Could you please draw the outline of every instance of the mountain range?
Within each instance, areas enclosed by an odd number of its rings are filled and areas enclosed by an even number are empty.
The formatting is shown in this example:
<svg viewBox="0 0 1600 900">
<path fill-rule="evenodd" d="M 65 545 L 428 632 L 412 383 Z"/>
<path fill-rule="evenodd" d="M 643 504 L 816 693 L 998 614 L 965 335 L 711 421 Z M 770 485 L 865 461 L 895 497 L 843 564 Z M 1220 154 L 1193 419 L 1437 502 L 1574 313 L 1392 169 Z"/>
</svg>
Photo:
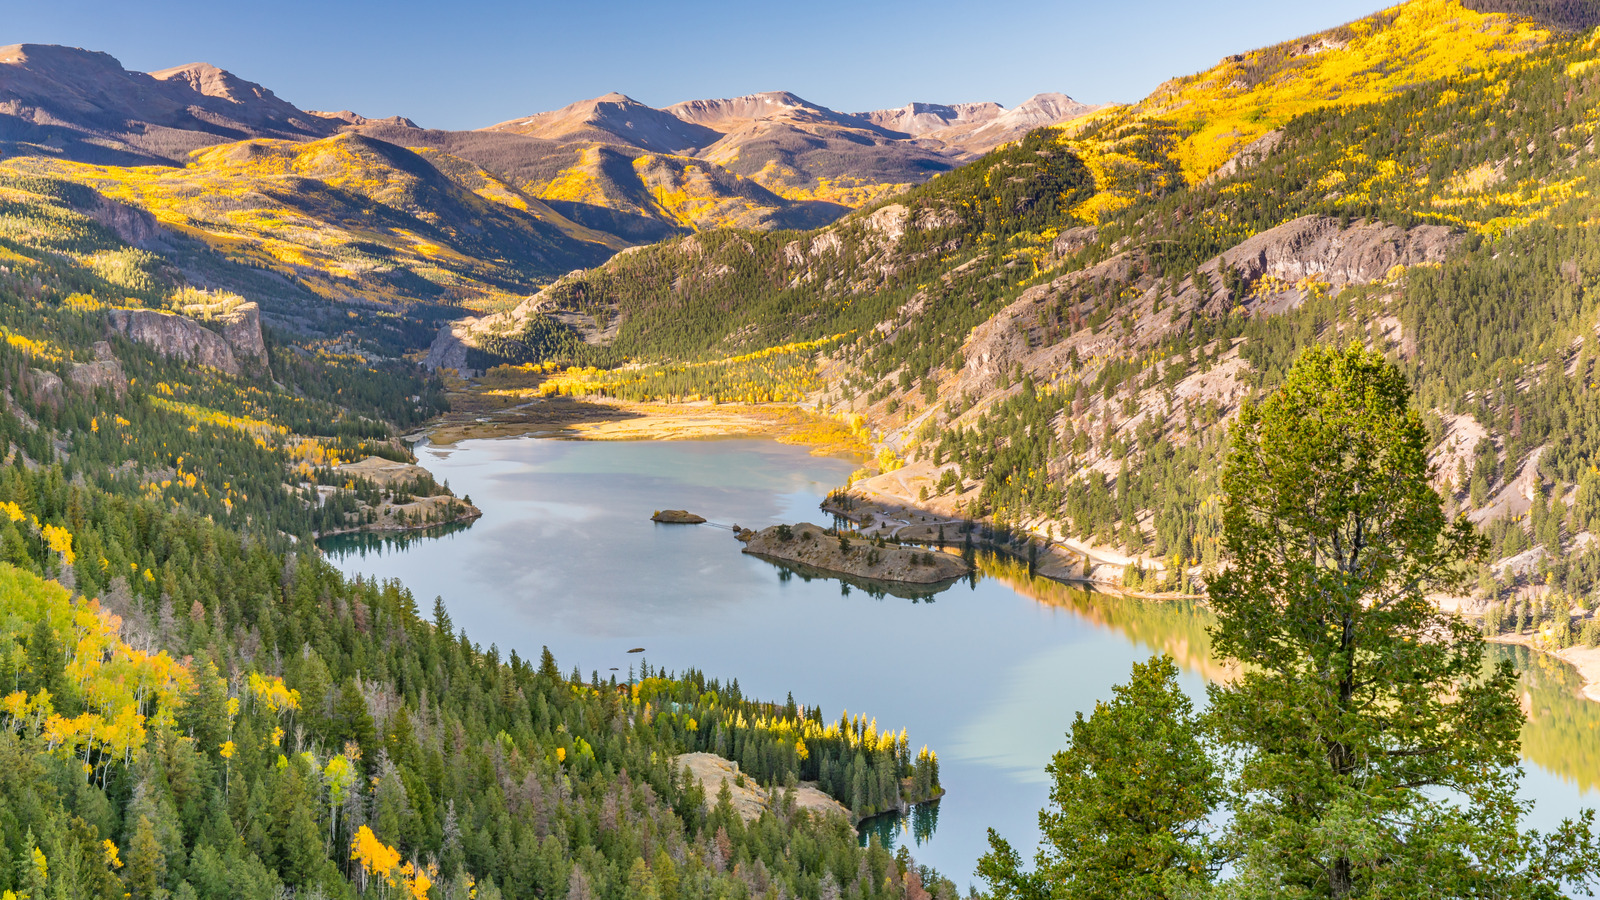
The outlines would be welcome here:
<svg viewBox="0 0 1600 900">
<path fill-rule="evenodd" d="M 1039 130 L 914 188 L 877 200 L 825 227 L 800 234 L 715 231 L 663 241 L 562 279 L 505 313 L 456 323 L 440 332 L 429 355 L 433 365 L 479 370 L 503 361 L 588 366 L 539 390 L 643 399 L 788 400 L 862 423 L 884 454 L 881 474 L 855 484 L 862 502 L 976 518 L 1080 548 L 1086 570 L 1136 561 L 1170 585 L 1220 561 L 1215 478 L 1227 424 L 1245 401 L 1271 388 L 1306 342 L 1359 340 L 1392 353 L 1414 376 L 1427 411 L 1438 490 L 1490 534 L 1493 550 L 1475 595 L 1479 610 L 1542 579 L 1587 590 L 1600 566 L 1600 480 L 1588 461 L 1600 459 L 1600 410 L 1580 387 L 1595 379 L 1590 273 L 1596 270 L 1591 191 L 1600 185 L 1592 122 L 1600 107 L 1600 37 L 1571 34 L 1570 21 L 1598 22 L 1593 6 L 1497 3 L 1487 12 L 1448 0 L 1414 0 L 1337 28 L 1223 59 L 1211 69 L 1164 83 L 1144 99 Z M 736 362 L 795 346 L 824 348 L 782 366 Z M 916 107 L 880 120 L 916 127 Z"/>
<path fill-rule="evenodd" d="M 866 489 L 928 488 L 928 505 L 1127 550 L 1215 561 L 1204 505 L 1218 425 L 1281 370 L 1288 334 L 1362 333 L 1421 367 L 1441 444 L 1440 487 L 1488 525 L 1508 558 L 1528 550 L 1504 524 L 1529 511 L 1535 481 L 1583 498 L 1574 450 L 1556 448 L 1552 421 L 1582 421 L 1590 413 L 1562 394 L 1518 401 L 1438 341 L 1472 342 L 1512 368 L 1548 358 L 1575 320 L 1559 305 L 1545 309 L 1550 327 L 1418 323 L 1432 270 L 1469 280 L 1454 305 L 1488 307 L 1514 295 L 1529 309 L 1558 302 L 1542 287 L 1515 294 L 1485 292 L 1492 278 L 1538 278 L 1514 241 L 1581 241 L 1593 150 L 1589 109 L 1598 44 L 1571 29 L 1596 19 L 1592 4 L 1413 0 L 1343 26 L 1229 57 L 1126 105 L 1089 109 L 1061 95 L 1040 95 L 1010 111 L 987 102 L 840 113 L 782 91 L 654 108 L 617 93 L 470 131 L 426 130 L 407 120 L 300 111 L 263 88 L 206 65 L 131 74 L 101 53 L 23 45 L 0 51 L 0 93 L 8 143 L 0 172 L 23 193 L 112 226 L 142 253 L 133 269 L 94 257 L 95 277 L 128 287 L 177 281 L 258 298 L 268 326 L 379 356 L 426 355 L 432 367 L 464 371 L 520 362 L 629 371 L 592 388 L 611 395 L 795 400 L 866 424 L 879 448 L 906 468 Z M 1025 448 L 1008 427 L 1046 412 L 1055 437 Z M 1552 556 L 1583 544 L 1587 513 L 1544 544 Z M 708 363 L 768 357 L 757 371 Z M 1536 372 L 1519 370 L 1519 383 L 1554 391 Z M 688 362 L 698 374 L 648 374 Z M 1159 475 L 1177 457 L 1190 474 Z M 552 390 L 589 391 L 581 377 Z"/>
<path fill-rule="evenodd" d="M 1401 476 L 1414 533 L 1434 534 L 1436 504 L 1476 525 L 1487 551 L 1434 599 L 1474 617 L 1359 651 L 1421 716 L 1373 730 L 1430 746 L 1399 764 L 1432 781 L 1468 719 L 1425 719 L 1474 695 L 1515 717 L 1520 704 L 1504 669 L 1482 682 L 1474 633 L 1584 662 L 1592 698 L 1600 644 L 1600 0 L 1408 0 L 1333 29 L 1234 54 L 1128 104 L 1079 113 L 1063 98 L 841 114 L 780 93 L 651 109 L 618 94 L 477 131 L 434 131 L 347 111 L 310 113 L 211 66 L 132 74 L 102 53 L 22 44 L 0 53 L 0 719 L 0 895 L 209 899 L 368 896 L 545 898 L 751 896 L 956 900 L 956 883 L 785 802 L 747 821 L 677 769 L 686 752 L 735 756 L 750 793 L 810 782 L 862 817 L 939 795 L 937 758 L 866 714 L 829 723 L 799 701 L 758 703 L 731 682 L 640 667 L 631 687 L 475 642 L 438 599 L 430 617 L 400 582 L 342 576 L 311 548 L 317 536 L 365 528 L 428 541 L 479 513 L 414 463 L 409 440 L 448 413 L 478 434 L 548 433 L 598 419 L 778 422 L 803 441 L 861 452 L 861 467 L 824 507 L 891 538 L 1006 550 L 1013 575 L 1086 579 L 1176 602 L 1062 604 L 1185 659 L 1206 654 L 1190 604 L 1229 562 L 1226 519 L 1238 515 L 1220 479 L 1240 411 L 1278 393 L 1306 347 L 1357 345 L 1380 353 L 1402 374 L 1414 414 L 1380 427 L 1404 435 L 1403 473 L 1422 442 L 1436 497 Z M 1533 839 L 1457 840 L 1518 811 L 1476 788 L 1447 814 L 1369 826 L 1369 812 L 1415 811 L 1402 781 L 1366 779 L 1315 831 L 1367 856 L 1355 869 L 1437 893 L 1560 896 L 1533 878 L 1594 868 L 1589 842 L 1565 825 L 1548 855 Z M 1582 787 L 1597 771 L 1571 676 L 1520 650 L 1523 755 Z M 1307 864 L 1216 893 L 1322 892 L 1326 856 L 1294 846 Z M 1269 767 L 1305 758 L 1328 770 L 1326 731 L 1270 728 Z M 1281 662 L 1341 630 L 1316 608 L 1297 621 L 1261 606 L 1260 618 L 1301 626 Z M 1504 730 L 1492 765 L 1452 756 L 1442 768 L 1492 774 L 1517 761 L 1517 731 Z M 1421 594 L 1411 581 L 1372 609 L 1407 621 Z M 1294 802 L 1258 821 L 1304 836 Z M 1381 554 L 1395 536 L 1362 530 L 1356 543 Z M 997 839 L 984 871 L 1017 867 Z M 1062 867 L 1020 887 L 1047 894 Z"/>
<path fill-rule="evenodd" d="M 352 132 L 407 148 L 435 150 L 465 160 L 549 212 L 546 219 L 571 242 L 618 247 L 709 227 L 793 228 L 822 226 L 852 208 L 925 180 L 1037 126 L 1067 120 L 1092 110 L 1060 94 L 1041 94 L 1010 111 L 993 102 L 947 106 L 929 104 L 858 114 L 837 113 L 785 92 L 686 102 L 657 110 L 617 93 L 471 131 L 423 130 L 404 117 L 369 118 L 350 111 L 302 111 L 264 87 L 202 62 L 146 74 L 126 70 L 110 55 L 66 47 L 21 44 L 0 48 L 0 153 L 120 168 L 139 165 L 193 166 L 195 150 L 246 140 L 314 141 Z M 582 258 L 589 250 L 574 245 L 568 252 Z"/>
</svg>

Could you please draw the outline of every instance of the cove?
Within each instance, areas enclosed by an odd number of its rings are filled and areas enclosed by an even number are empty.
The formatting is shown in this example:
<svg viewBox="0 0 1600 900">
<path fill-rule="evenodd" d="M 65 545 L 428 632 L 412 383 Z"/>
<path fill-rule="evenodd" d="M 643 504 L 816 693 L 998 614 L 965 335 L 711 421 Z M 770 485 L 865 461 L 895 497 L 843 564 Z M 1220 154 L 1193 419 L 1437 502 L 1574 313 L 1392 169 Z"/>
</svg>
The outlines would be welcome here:
<svg viewBox="0 0 1600 900">
<path fill-rule="evenodd" d="M 1208 658 L 1205 611 L 1192 603 L 1136 601 L 1029 576 L 1021 563 L 982 555 L 977 575 L 929 596 L 902 597 L 787 568 L 744 554 L 730 532 L 719 527 L 652 524 L 654 510 L 686 508 L 717 524 L 758 528 L 782 522 L 827 522 L 818 505 L 854 466 L 771 441 L 577 442 L 523 437 L 418 447 L 419 462 L 485 512 L 469 526 L 395 537 L 345 535 L 321 542 L 332 561 L 348 574 L 402 581 L 425 613 L 437 595 L 473 641 L 532 658 L 547 644 L 563 670 L 626 678 L 642 659 L 677 672 L 693 667 L 724 680 L 736 678 L 746 695 L 820 706 L 825 718 L 862 711 L 939 753 L 945 798 L 906 817 L 865 823 L 886 840 L 908 843 L 915 858 L 967 886 L 992 826 L 1030 857 L 1049 786 L 1045 768 L 1078 711 L 1087 713 L 1152 652 L 1170 652 L 1182 667 L 1184 688 L 1201 700 L 1205 681 L 1226 674 Z M 1543 829 L 1600 801 L 1600 705 L 1581 698 L 1576 674 L 1562 663 L 1518 649 L 1497 647 L 1523 670 L 1525 797 L 1538 802 L 1530 822 Z"/>
</svg>

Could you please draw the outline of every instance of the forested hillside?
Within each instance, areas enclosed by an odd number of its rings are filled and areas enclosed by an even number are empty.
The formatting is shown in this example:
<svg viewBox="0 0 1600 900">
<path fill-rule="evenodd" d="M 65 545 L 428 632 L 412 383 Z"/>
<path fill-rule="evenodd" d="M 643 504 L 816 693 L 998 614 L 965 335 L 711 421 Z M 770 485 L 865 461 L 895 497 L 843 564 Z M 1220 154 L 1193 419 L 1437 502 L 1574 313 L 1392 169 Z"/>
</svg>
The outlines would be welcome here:
<svg viewBox="0 0 1600 900">
<path fill-rule="evenodd" d="M 128 167 L 45 154 L 9 156 L 0 168 L 0 760 L 0 890 L 10 898 L 409 896 L 420 898 L 953 897 L 955 885 L 876 845 L 861 848 L 850 820 L 939 796 L 938 756 L 866 716 L 837 720 L 799 702 L 745 697 L 730 673 L 637 671 L 623 683 L 485 647 L 396 584 L 348 580 L 318 558 L 312 539 L 344 528 L 409 528 L 464 514 L 470 501 L 421 476 L 386 484 L 344 466 L 366 458 L 412 461 L 405 438 L 446 408 L 445 379 L 416 362 L 459 371 L 514 365 L 489 381 L 534 393 L 677 401 L 786 402 L 841 419 L 878 452 L 877 470 L 851 489 L 1081 551 L 1127 554 L 1126 586 L 1197 593 L 1216 584 L 1226 560 L 1222 473 L 1230 426 L 1247 400 L 1273 397 L 1307 345 L 1357 342 L 1388 357 L 1420 409 L 1432 486 L 1487 534 L 1489 553 L 1455 582 L 1490 630 L 1534 630 L 1547 645 L 1600 641 L 1600 405 L 1596 405 L 1600 44 L 1589 3 L 1411 1 L 1349 25 L 1253 52 L 1066 127 L 1041 129 L 891 198 L 859 192 L 860 210 L 812 231 L 712 228 L 715 223 L 808 226 L 815 201 L 712 171 L 671 145 L 639 155 L 592 147 L 495 173 L 544 136 L 419 137 L 412 149 L 327 126 L 222 144 L 203 130 L 170 137 L 207 145 L 178 166 Z M 733 759 L 776 802 L 750 820 L 682 774 L 674 757 L 696 750 Z M 813 781 L 851 814 L 813 817 L 783 799 L 798 781 Z M 621 185 L 636 210 L 595 198 Z M 672 238 L 611 256 L 623 243 Z"/>
<path fill-rule="evenodd" d="M 449 491 L 425 477 L 385 485 L 338 466 L 368 456 L 410 460 L 401 436 L 444 408 L 440 381 L 380 349 L 402 343 L 415 318 L 330 333 L 316 327 L 343 317 L 336 302 L 257 290 L 256 270 L 214 257 L 171 233 L 139 250 L 116 233 L 150 224 L 74 183 L 13 174 L 4 178 L 0 263 L 0 677 L 0 843 L 0 891 L 7 899 L 337 896 L 487 897 L 890 896 L 954 895 L 954 885 L 877 846 L 861 848 L 851 820 L 939 795 L 937 756 L 865 716 L 827 721 L 817 708 L 745 698 L 735 681 L 642 669 L 626 684 L 487 649 L 453 627 L 441 604 L 425 617 L 402 585 L 346 580 L 309 543 L 314 534 L 373 522 L 365 513 Z M 773 810 L 749 820 L 684 776 L 672 760 L 691 750 L 723 754 L 774 797 Z M 797 812 L 784 791 L 805 779 L 848 807 L 852 816 Z M 235 283 L 300 332 L 256 325 L 254 299 L 192 284 L 191 274 Z"/>
</svg>

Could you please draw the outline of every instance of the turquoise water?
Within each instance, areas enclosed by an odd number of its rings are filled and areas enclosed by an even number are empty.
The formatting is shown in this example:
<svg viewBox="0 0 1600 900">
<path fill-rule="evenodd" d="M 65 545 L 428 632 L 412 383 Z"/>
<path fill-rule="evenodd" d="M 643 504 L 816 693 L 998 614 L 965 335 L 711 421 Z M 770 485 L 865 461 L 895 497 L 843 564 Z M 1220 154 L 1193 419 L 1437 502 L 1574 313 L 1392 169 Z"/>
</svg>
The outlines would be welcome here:
<svg viewBox="0 0 1600 900">
<path fill-rule="evenodd" d="M 724 526 L 825 520 L 817 505 L 853 466 L 768 441 L 572 442 L 516 437 L 418 449 L 421 463 L 482 509 L 485 516 L 470 526 L 396 540 L 349 535 L 324 542 L 334 562 L 348 573 L 402 580 L 425 610 L 440 595 L 458 626 L 481 644 L 534 657 L 547 644 L 563 669 L 626 676 L 641 658 L 676 671 L 692 667 L 738 683 L 746 694 L 821 706 L 828 717 L 864 711 L 939 753 L 946 798 L 902 820 L 869 823 L 884 837 L 910 844 L 914 857 L 966 886 L 992 826 L 1021 848 L 1032 848 L 1048 787 L 1044 769 L 1077 711 L 1089 712 L 1137 661 L 1164 650 L 1179 659 L 1186 689 L 1198 698 L 1210 673 L 1202 612 L 1187 604 L 1152 604 L 1085 592 L 1029 576 L 1020 565 L 984 559 L 981 573 L 929 598 L 902 598 L 797 575 L 743 553 L 729 531 L 717 527 L 656 525 L 648 519 L 657 508 L 686 508 Z M 1600 706 L 1576 696 L 1576 676 L 1568 669 L 1523 657 L 1529 669 L 1526 794 L 1539 801 L 1533 821 L 1546 826 L 1586 805 L 1599 805 L 1600 759 L 1595 742 Z"/>
</svg>

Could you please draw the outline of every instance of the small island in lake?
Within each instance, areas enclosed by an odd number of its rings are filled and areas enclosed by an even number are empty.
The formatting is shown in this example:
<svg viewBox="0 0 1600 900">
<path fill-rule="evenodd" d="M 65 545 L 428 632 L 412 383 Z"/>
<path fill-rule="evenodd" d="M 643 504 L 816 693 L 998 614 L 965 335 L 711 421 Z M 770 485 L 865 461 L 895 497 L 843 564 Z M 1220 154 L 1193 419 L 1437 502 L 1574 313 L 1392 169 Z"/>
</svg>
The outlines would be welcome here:
<svg viewBox="0 0 1600 900">
<path fill-rule="evenodd" d="M 888 544 L 880 546 L 868 538 L 827 530 L 808 522 L 795 525 L 775 525 L 759 531 L 743 530 L 736 532 L 736 537 L 746 545 L 743 552 L 773 559 L 804 564 L 818 569 L 880 581 L 929 584 L 958 578 L 972 572 L 972 565 L 962 557 L 917 547 L 904 547 Z"/>
<path fill-rule="evenodd" d="M 707 521 L 704 517 L 689 512 L 685 510 L 657 510 L 651 517 L 653 522 L 669 524 L 701 524 Z"/>
</svg>

